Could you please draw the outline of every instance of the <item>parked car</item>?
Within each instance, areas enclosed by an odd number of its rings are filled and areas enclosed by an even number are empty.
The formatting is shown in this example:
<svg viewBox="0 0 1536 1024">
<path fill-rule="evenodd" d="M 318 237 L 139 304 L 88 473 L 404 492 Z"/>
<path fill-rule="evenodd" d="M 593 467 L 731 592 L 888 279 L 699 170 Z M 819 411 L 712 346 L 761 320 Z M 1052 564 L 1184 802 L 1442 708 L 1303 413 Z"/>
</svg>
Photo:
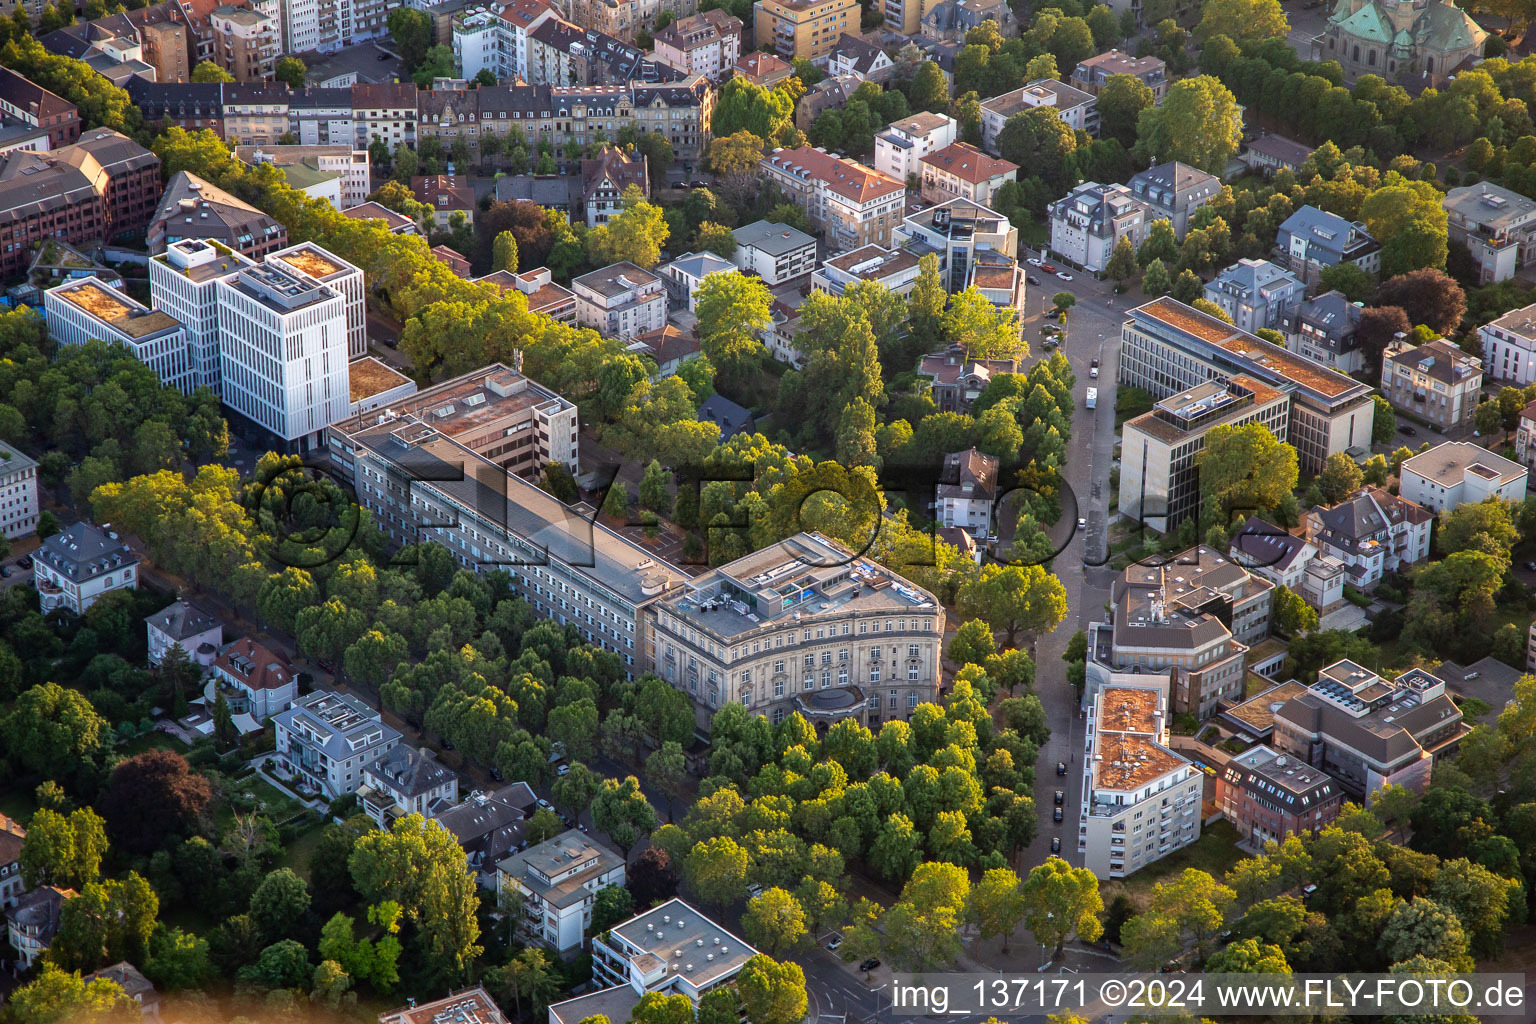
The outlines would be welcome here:
<svg viewBox="0 0 1536 1024">
<path fill-rule="evenodd" d="M 1026 275 L 1027 283 L 1032 286 L 1040 286 L 1041 283 L 1039 279 L 1033 275 Z"/>
<path fill-rule="evenodd" d="M 1028 257 L 1027 262 L 1030 266 L 1043 267 L 1043 260 L 1036 257 Z"/>
<path fill-rule="evenodd" d="M 563 777 L 569 773 L 571 769 L 570 764 L 561 764 L 556 770 L 557 776 Z"/>
<path fill-rule="evenodd" d="M 9 566 L 0 565 L 0 577 L 8 578 L 14 574 Z"/>
<path fill-rule="evenodd" d="M 1097 379 L 1099 375 L 1099 371 L 1097 367 L 1091 367 L 1089 375 L 1091 379 Z"/>
<path fill-rule="evenodd" d="M 1064 810 L 1060 807 L 1053 807 L 1053 821 L 1056 823 L 1061 823 L 1064 819 Z"/>
<path fill-rule="evenodd" d="M 1058 761 L 1056 768 L 1056 774 L 1059 776 L 1065 776 L 1067 773 L 1067 767 L 1066 763 L 1062 761 Z"/>
<path fill-rule="evenodd" d="M 1039 264 L 1041 270 L 1047 273 L 1056 273 L 1058 269 L 1056 266 L 1047 262 L 1043 262 Z"/>
<path fill-rule="evenodd" d="M 537 800 L 537 805 L 539 809 L 553 811 L 553 807 L 548 801 L 541 798 Z"/>
<path fill-rule="evenodd" d="M 1073 275 L 1064 271 L 1060 271 L 1055 275 L 1058 279 L 1066 282 L 1070 282 L 1074 280 Z"/>
<path fill-rule="evenodd" d="M 1059 853 L 1061 849 L 1061 841 L 1060 837 L 1052 837 L 1050 847 L 1051 853 Z"/>
<path fill-rule="evenodd" d="M 1078 520 L 1078 530 L 1086 530 L 1088 526 L 1088 523 L 1085 517 L 1080 517 Z"/>
<path fill-rule="evenodd" d="M 1046 339 L 1042 342 L 1042 348 L 1047 351 L 1052 350 L 1058 347 L 1060 343 L 1055 336 L 1047 335 Z"/>
<path fill-rule="evenodd" d="M 880 967 L 881 961 L 877 958 L 872 957 L 860 963 L 859 968 L 861 971 L 868 972 Z"/>
<path fill-rule="evenodd" d="M 33 560 L 28 555 L 24 555 L 17 559 L 17 565 L 24 569 L 32 567 Z"/>
<path fill-rule="evenodd" d="M 1090 365 L 1091 369 L 1095 369 L 1099 368 L 1100 364 L 1100 360 L 1096 357 L 1091 359 Z"/>
<path fill-rule="evenodd" d="M 1526 561 L 1523 566 L 1527 571 L 1536 572 L 1536 561 Z"/>
<path fill-rule="evenodd" d="M 764 888 L 761 884 L 753 883 L 747 890 L 749 899 L 757 898 L 763 894 Z"/>
<path fill-rule="evenodd" d="M 826 948 L 830 951 L 835 951 L 840 948 L 843 943 L 843 937 L 841 933 L 834 933 L 826 944 Z"/>
<path fill-rule="evenodd" d="M 1398 426 L 1398 432 L 1406 436 L 1416 436 L 1417 431 L 1413 426 L 1405 423 Z"/>
<path fill-rule="evenodd" d="M 1060 790 L 1056 790 L 1054 793 L 1054 804 L 1061 807 L 1064 803 L 1064 791 Z"/>
</svg>

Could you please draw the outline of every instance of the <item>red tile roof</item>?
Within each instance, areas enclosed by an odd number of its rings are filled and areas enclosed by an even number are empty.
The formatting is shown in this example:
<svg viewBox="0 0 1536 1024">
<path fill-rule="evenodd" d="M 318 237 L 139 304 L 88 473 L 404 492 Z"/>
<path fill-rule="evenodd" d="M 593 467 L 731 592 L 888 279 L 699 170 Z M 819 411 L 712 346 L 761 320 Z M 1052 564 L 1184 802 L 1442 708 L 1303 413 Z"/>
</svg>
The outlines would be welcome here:
<svg viewBox="0 0 1536 1024">
<path fill-rule="evenodd" d="M 994 158 L 972 145 L 962 142 L 955 142 L 945 148 L 922 157 L 920 162 L 960 178 L 972 184 L 980 183 L 998 175 L 1009 175 L 1017 171 L 1019 166 L 1008 161 Z"/>
<path fill-rule="evenodd" d="M 294 669 L 286 659 L 248 638 L 242 638 L 229 646 L 216 661 L 214 667 L 231 678 L 241 681 L 252 690 L 273 689 L 282 688 L 295 679 Z"/>
<path fill-rule="evenodd" d="M 778 150 L 768 158 L 774 165 L 784 168 L 800 167 L 811 178 L 824 182 L 828 189 L 854 202 L 861 203 L 892 194 L 905 192 L 905 184 L 883 173 L 849 160 L 833 156 L 819 149 L 807 145 L 796 148 Z"/>
</svg>

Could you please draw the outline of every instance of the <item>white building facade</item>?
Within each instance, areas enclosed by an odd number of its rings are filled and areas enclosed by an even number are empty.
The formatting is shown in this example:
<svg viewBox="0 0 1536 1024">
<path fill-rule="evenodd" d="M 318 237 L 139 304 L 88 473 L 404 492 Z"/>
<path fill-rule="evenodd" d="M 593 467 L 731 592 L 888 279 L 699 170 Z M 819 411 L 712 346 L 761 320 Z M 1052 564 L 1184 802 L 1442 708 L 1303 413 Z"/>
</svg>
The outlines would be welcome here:
<svg viewBox="0 0 1536 1024">
<path fill-rule="evenodd" d="M 153 305 L 179 320 L 186 332 L 189 361 L 193 387 L 208 387 L 218 396 L 221 392 L 221 367 L 217 313 L 216 281 L 256 266 L 251 260 L 217 242 L 187 238 L 170 243 L 165 252 L 149 260 L 149 278 Z"/>
</svg>

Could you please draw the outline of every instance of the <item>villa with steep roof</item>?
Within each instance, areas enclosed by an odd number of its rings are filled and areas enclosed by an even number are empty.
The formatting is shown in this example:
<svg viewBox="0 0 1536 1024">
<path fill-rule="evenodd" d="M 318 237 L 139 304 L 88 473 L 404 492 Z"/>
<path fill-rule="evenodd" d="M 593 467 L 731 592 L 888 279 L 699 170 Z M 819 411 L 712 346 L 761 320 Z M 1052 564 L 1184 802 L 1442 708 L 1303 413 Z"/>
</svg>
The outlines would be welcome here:
<svg viewBox="0 0 1536 1024">
<path fill-rule="evenodd" d="M 218 619 L 182 600 L 178 600 L 146 618 L 149 662 L 159 666 L 172 647 L 180 646 L 190 660 L 205 667 L 212 664 L 222 644 L 222 624 Z"/>
<path fill-rule="evenodd" d="M 1465 62 L 1480 57 L 1488 33 L 1475 22 L 1470 14 L 1448 0 L 1338 0 L 1323 31 L 1311 41 L 1311 59 L 1320 61 L 1337 60 L 1343 68 L 1348 83 L 1365 74 L 1378 75 L 1393 83 L 1421 87 L 1440 86 Z"/>
</svg>

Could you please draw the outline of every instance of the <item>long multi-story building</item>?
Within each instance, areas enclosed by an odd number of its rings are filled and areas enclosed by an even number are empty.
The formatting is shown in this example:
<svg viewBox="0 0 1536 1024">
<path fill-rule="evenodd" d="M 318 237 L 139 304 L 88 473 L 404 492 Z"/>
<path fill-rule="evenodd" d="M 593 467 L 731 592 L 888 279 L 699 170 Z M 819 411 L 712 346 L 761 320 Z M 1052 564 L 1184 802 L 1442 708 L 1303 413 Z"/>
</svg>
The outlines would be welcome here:
<svg viewBox="0 0 1536 1024">
<path fill-rule="evenodd" d="M 1384 785 L 1396 784 L 1421 793 L 1429 787 L 1434 763 L 1453 753 L 1469 729 L 1441 679 L 1420 668 L 1411 668 L 1391 681 L 1356 663 L 1345 659 L 1321 669 L 1315 682 L 1274 710 L 1274 747 L 1334 776 L 1354 798 L 1367 800 Z"/>
<path fill-rule="evenodd" d="M 872 169 L 806 145 L 793 149 L 777 149 L 763 158 L 760 165 L 765 179 L 777 185 L 789 200 L 802 208 L 813 226 L 824 232 L 828 244 L 843 251 L 869 244 L 890 245 L 892 232 L 899 221 L 906 194 L 905 183 Z"/>
<path fill-rule="evenodd" d="M 154 371 L 163 384 L 177 388 L 184 394 L 190 394 L 194 386 L 194 377 L 188 351 L 187 334 L 183 324 L 167 313 L 144 306 L 119 289 L 107 287 L 93 277 L 74 280 L 44 292 L 44 309 L 50 335 L 62 345 L 82 345 L 94 339 L 121 344 Z"/>
<path fill-rule="evenodd" d="M 1419 346 L 1402 340 L 1391 342 L 1384 351 L 1380 391 L 1393 407 L 1426 421 L 1443 432 L 1458 431 L 1471 426 L 1482 388 L 1483 374 L 1481 361 L 1461 348 L 1441 339 L 1435 339 Z"/>
<path fill-rule="evenodd" d="M 1232 758 L 1216 778 L 1216 804 L 1252 850 L 1262 850 L 1267 841 L 1283 842 L 1289 836 L 1315 835 L 1336 819 L 1344 801 L 1344 788 L 1325 772 L 1262 744 Z"/>
<path fill-rule="evenodd" d="M 277 265 L 314 285 L 328 287 L 342 295 L 346 303 L 347 357 L 350 361 L 367 355 L 365 293 L 366 287 L 361 269 L 343 260 L 312 242 L 305 242 L 267 255 L 265 259 L 266 264 Z"/>
<path fill-rule="evenodd" d="M 1084 758 L 1078 844 L 1085 866 L 1101 879 L 1123 878 L 1198 840 L 1200 834 L 1203 773 L 1168 746 L 1170 714 L 1167 692 L 1154 685 L 1111 685 L 1099 690 L 1089 709 L 1087 753 Z"/>
<path fill-rule="evenodd" d="M 651 601 L 689 576 L 585 514 L 571 509 L 495 460 L 523 469 L 528 449 L 473 430 L 501 412 L 513 433 L 548 431 L 548 444 L 561 443 L 572 461 L 575 457 L 574 414 L 541 418 L 536 408 L 528 421 L 486 399 L 487 417 L 466 411 L 463 427 L 452 424 L 457 412 L 482 407 L 475 399 L 506 367 L 492 367 L 488 380 L 470 389 L 464 400 L 442 401 L 453 393 L 432 389 L 418 395 L 420 414 L 395 417 L 373 413 L 330 428 L 329 443 L 337 477 L 352 486 L 358 499 L 397 546 L 437 539 L 465 566 L 478 571 L 506 570 L 518 594 L 539 614 L 576 627 L 587 642 L 620 655 L 630 673 L 640 674 L 650 663 L 641 611 Z M 552 446 L 548 460 L 559 458 Z"/>
<path fill-rule="evenodd" d="M 290 708 L 274 716 L 275 753 L 280 764 L 330 801 L 358 790 L 363 784 L 364 770 L 393 748 L 400 740 L 400 733 L 381 721 L 380 714 L 354 695 L 317 690 L 296 699 Z"/>
<path fill-rule="evenodd" d="M 574 955 L 584 948 L 597 893 L 606 888 L 625 885 L 625 860 L 584 833 L 573 829 L 502 860 L 497 868 L 497 897 L 519 897 L 522 905 L 514 925 L 518 932 L 564 955 Z"/>
<path fill-rule="evenodd" d="M 78 142 L 50 152 L 20 150 L 4 154 L 0 170 L 0 276 L 13 277 L 24 273 L 35 255 L 35 247 L 48 238 L 72 245 L 90 245 L 144 229 L 160 191 L 160 159 L 119 133 L 106 129 L 95 129 L 85 132 Z"/>
<path fill-rule="evenodd" d="M 1199 514 L 1201 506 L 1199 463 L 1209 431 L 1217 426 L 1237 427 L 1257 422 L 1278 437 L 1286 437 L 1290 400 L 1284 393 L 1247 375 L 1236 375 L 1229 379 L 1212 379 L 1156 402 L 1150 412 L 1128 419 L 1122 427 L 1119 511 L 1131 520 L 1160 533 L 1175 529 L 1186 520 Z"/>
<path fill-rule="evenodd" d="M 930 593 L 817 533 L 802 533 L 724 565 L 663 596 L 652 609 L 657 674 L 692 698 L 702 727 L 723 704 L 734 701 L 777 722 L 795 711 L 824 726 L 847 717 L 873 727 L 884 721 L 907 718 L 918 704 L 931 701 L 937 692 L 944 627 L 944 609 Z"/>
<path fill-rule="evenodd" d="M 854 0 L 760 0 L 755 6 L 754 38 L 758 49 L 773 52 L 786 59 L 799 58 L 814 60 L 827 57 L 843 33 L 857 32 L 860 24 L 860 5 Z M 906 0 L 915 4 L 919 0 Z"/>
<path fill-rule="evenodd" d="M 390 405 L 385 419 L 398 431 L 415 425 L 429 428 L 508 472 L 536 480 L 545 465 L 555 462 L 577 473 L 578 412 L 576 406 L 554 392 L 503 365 L 498 364 L 446 381 Z M 333 423 L 329 429 L 331 459 L 339 475 L 355 484 L 355 435 L 380 425 L 377 413 L 366 413 Z"/>
<path fill-rule="evenodd" d="M 1112 622 L 1107 644 L 1104 629 L 1099 629 L 1100 662 L 1112 672 L 1161 672 L 1169 677 L 1168 695 L 1174 711 L 1191 713 L 1202 719 L 1211 716 L 1218 702 L 1243 695 L 1245 659 L 1249 647 L 1269 634 L 1273 584 L 1252 575 L 1224 553 L 1198 545 L 1160 566 L 1134 565 L 1127 568 L 1112 590 Z"/>
<path fill-rule="evenodd" d="M 1123 328 L 1117 382 L 1146 389 L 1154 398 L 1165 398 L 1212 378 L 1243 374 L 1290 396 L 1286 441 L 1296 447 L 1302 474 L 1316 474 L 1330 455 L 1338 452 L 1367 453 L 1371 442 L 1374 408 L 1368 385 L 1272 344 L 1173 299 L 1161 298 L 1130 310 Z"/>
<path fill-rule="evenodd" d="M 252 261 L 216 241 L 186 238 L 169 244 L 164 253 L 151 257 L 149 264 L 149 281 L 153 308 L 163 311 L 181 323 L 186 333 L 191 387 L 208 387 L 217 395 L 221 393 L 221 367 L 220 363 L 216 281 L 256 266 Z"/>
<path fill-rule="evenodd" d="M 226 410 L 262 441 L 285 451 L 302 453 L 324 444 L 326 427 L 347 415 L 350 407 L 348 368 L 346 299 L 341 292 L 272 262 L 215 281 L 220 344 L 222 397 Z"/>
<path fill-rule="evenodd" d="M 698 13 L 698 0 L 561 0 L 571 21 L 631 44 L 637 32 L 652 32 L 663 14 L 671 15 L 673 25 Z M 736 32 L 740 31 L 740 19 L 732 19 L 737 21 Z"/>
<path fill-rule="evenodd" d="M 1536 382 L 1536 303 L 1509 312 L 1479 328 L 1478 333 L 1483 354 L 1484 373 L 1488 378 L 1523 387 Z"/>
</svg>

